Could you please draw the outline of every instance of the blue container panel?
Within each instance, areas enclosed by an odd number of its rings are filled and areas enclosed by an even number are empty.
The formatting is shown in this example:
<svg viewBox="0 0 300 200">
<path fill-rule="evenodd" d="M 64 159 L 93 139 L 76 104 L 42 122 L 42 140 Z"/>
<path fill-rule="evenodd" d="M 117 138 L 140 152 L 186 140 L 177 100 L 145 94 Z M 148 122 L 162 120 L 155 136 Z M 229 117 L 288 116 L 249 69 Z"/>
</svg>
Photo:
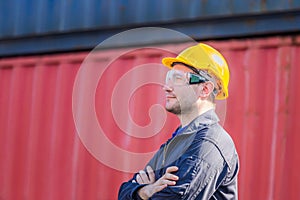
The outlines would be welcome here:
<svg viewBox="0 0 300 200">
<path fill-rule="evenodd" d="M 23 36 L 65 32 L 88 30 L 98 28 L 107 28 L 132 25 L 134 24 L 147 25 L 147 23 L 161 23 L 181 21 L 186 21 L 210 17 L 233 16 L 242 14 L 249 15 L 254 13 L 259 14 L 270 12 L 295 10 L 300 8 L 300 1 L 272 0 L 249 0 L 245 1 L 235 0 L 225 0 L 221 1 L 217 0 L 166 0 L 162 1 L 158 0 L 139 1 L 133 0 L 71 0 L 49 0 L 43 1 L 23 0 L 0 1 L 0 39 L 5 38 Z"/>
</svg>

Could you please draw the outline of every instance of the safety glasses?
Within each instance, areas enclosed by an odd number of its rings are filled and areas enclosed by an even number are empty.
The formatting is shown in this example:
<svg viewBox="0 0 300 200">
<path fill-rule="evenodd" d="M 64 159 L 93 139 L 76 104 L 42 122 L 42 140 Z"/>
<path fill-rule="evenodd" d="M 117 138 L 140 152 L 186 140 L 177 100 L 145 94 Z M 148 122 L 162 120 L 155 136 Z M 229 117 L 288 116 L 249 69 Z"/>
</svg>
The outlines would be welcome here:
<svg viewBox="0 0 300 200">
<path fill-rule="evenodd" d="M 197 84 L 206 82 L 208 80 L 203 77 L 197 74 L 190 72 L 184 72 L 179 70 L 175 70 L 173 69 L 169 71 L 168 72 L 166 76 L 166 81 L 165 79 L 166 84 L 170 84 L 179 86 L 193 84 Z"/>
</svg>

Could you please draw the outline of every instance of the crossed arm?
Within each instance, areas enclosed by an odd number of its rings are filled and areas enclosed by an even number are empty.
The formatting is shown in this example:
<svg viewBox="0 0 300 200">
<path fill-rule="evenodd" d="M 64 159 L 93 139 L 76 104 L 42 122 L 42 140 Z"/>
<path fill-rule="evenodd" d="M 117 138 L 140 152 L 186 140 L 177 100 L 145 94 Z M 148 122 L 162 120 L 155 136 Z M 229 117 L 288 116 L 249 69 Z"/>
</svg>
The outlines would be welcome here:
<svg viewBox="0 0 300 200">
<path fill-rule="evenodd" d="M 171 186 L 176 185 L 176 181 L 180 178 L 179 177 L 171 173 L 178 171 L 178 167 L 174 166 L 168 167 L 166 170 L 166 172 L 162 177 L 155 181 L 155 176 L 153 170 L 150 166 L 146 166 L 147 174 L 144 170 L 139 171 L 139 174 L 137 174 L 136 179 L 137 183 L 142 184 L 148 184 L 138 190 L 137 193 L 142 199 L 148 199 L 154 195 L 156 193 L 162 190 L 168 186 Z"/>
<path fill-rule="evenodd" d="M 199 160 L 194 160 L 190 158 L 187 158 L 176 164 L 180 164 L 177 166 L 173 166 L 166 168 L 165 173 L 160 177 L 155 180 L 154 172 L 151 167 L 147 166 L 145 171 L 142 170 L 134 176 L 134 178 L 127 182 L 123 183 L 119 191 L 119 200 L 134 199 L 171 199 L 186 199 L 196 194 L 197 193 L 202 196 L 200 189 L 201 190 L 214 190 L 215 184 L 214 186 L 215 179 L 218 174 L 215 170 L 209 169 L 209 165 L 204 162 L 199 162 Z M 209 188 L 205 187 L 209 184 Z"/>
<path fill-rule="evenodd" d="M 175 162 L 169 167 L 162 171 L 166 172 L 161 176 L 156 176 L 156 180 L 153 169 L 150 166 L 156 166 L 150 161 L 148 166 L 134 175 L 132 179 L 127 182 L 125 182 L 121 185 L 118 196 L 119 200 L 140 199 L 187 199 L 195 195 L 198 197 L 205 199 L 209 199 L 210 195 L 217 189 L 216 180 L 218 180 L 220 175 L 223 163 L 224 162 L 212 165 L 204 160 L 192 155 L 187 155 L 182 157 Z"/>
</svg>

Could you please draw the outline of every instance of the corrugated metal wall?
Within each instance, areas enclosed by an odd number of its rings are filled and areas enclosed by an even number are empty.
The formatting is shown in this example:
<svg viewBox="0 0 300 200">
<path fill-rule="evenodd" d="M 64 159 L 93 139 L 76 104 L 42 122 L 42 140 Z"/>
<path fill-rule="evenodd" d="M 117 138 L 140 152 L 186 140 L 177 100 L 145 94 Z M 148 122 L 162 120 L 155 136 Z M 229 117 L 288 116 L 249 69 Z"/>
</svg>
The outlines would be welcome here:
<svg viewBox="0 0 300 200">
<path fill-rule="evenodd" d="M 148 23 L 186 21 L 210 17 L 243 15 L 250 14 L 262 14 L 271 12 L 295 10 L 300 8 L 300 2 L 296 0 L 291 0 L 287 1 L 283 0 L 246 0 L 242 2 L 238 0 L 225 0 L 221 1 L 217 0 L 166 0 L 162 1 L 158 0 L 137 1 L 133 0 L 88 0 L 84 1 L 76 0 L 57 0 L 51 1 L 17 0 L 1 1 L 0 8 L 0 38 L 8 38 L 20 36 L 50 34 L 61 32 L 66 32 L 99 28 L 106 28 L 117 27 L 127 25 L 140 24 L 144 25 Z"/>
<path fill-rule="evenodd" d="M 176 30 L 199 40 L 207 40 L 219 38 L 247 37 L 252 36 L 300 32 L 300 0 L 221 0 L 150 0 L 139 1 L 133 0 L 49 0 L 44 1 L 24 0 L 13 0 L 7 1 L 1 0 L 0 5 L 0 57 L 15 56 L 76 51 L 84 51 L 89 50 L 109 37 L 131 28 L 155 26 Z M 132 41 L 128 41 L 127 45 L 137 45 Z M 185 42 L 176 40 L 173 42 Z"/>
<path fill-rule="evenodd" d="M 129 178 L 131 174 L 122 172 L 109 167 L 100 162 L 89 153 L 77 135 L 72 113 L 72 94 L 75 78 L 81 64 L 87 53 L 72 53 L 68 54 L 12 58 L 0 60 L 0 161 L 0 199 L 10 200 L 27 199 L 33 200 L 62 199 L 116 199 L 118 189 L 121 182 Z M 300 55 L 300 37 L 285 37 L 208 42 L 221 51 L 228 60 L 231 72 L 230 95 L 227 104 L 227 112 L 225 127 L 233 137 L 240 155 L 241 167 L 239 179 L 239 199 L 248 200 L 258 199 L 263 200 L 300 199 L 300 176 L 297 167 L 300 163 L 299 148 L 300 135 L 296 133 L 300 128 L 300 124 L 296 122 L 300 117 L 300 93 L 298 88 L 300 71 L 297 61 Z M 119 146 L 130 151 L 144 152 L 157 148 L 168 136 L 162 133 L 153 137 L 151 141 L 137 142 L 134 137 L 127 136 L 117 127 L 111 116 L 110 105 L 105 106 L 110 100 L 115 81 L 135 66 L 148 63 L 159 63 L 166 53 L 145 49 L 134 51 L 111 64 L 109 76 L 100 81 L 97 91 L 95 108 L 99 119 L 108 116 L 104 121 L 107 137 Z M 132 100 L 136 106 L 130 106 L 133 118 L 143 125 L 149 123 L 148 108 L 154 103 L 163 104 L 164 95 L 160 88 L 152 85 L 139 88 Z M 116 54 L 118 50 L 107 50 L 99 53 L 99 58 L 94 61 L 95 66 L 100 67 L 110 57 Z M 179 122 L 169 114 L 163 131 L 171 132 Z M 183 45 L 170 45 L 177 51 Z M 137 84 L 133 78 L 131 84 Z"/>
</svg>

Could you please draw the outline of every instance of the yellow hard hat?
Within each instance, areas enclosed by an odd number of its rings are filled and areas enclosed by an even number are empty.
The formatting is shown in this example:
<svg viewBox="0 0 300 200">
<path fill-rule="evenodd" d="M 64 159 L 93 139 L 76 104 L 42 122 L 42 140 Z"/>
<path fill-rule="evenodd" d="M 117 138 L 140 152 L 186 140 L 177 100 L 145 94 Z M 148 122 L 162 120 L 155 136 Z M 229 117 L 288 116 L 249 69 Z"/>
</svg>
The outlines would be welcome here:
<svg viewBox="0 0 300 200">
<path fill-rule="evenodd" d="M 226 99 L 228 96 L 228 89 L 229 79 L 230 75 L 227 63 L 224 57 L 215 49 L 208 45 L 201 43 L 190 47 L 182 51 L 176 58 L 168 57 L 162 59 L 162 63 L 167 67 L 172 68 L 172 64 L 175 62 L 179 62 L 193 67 L 200 70 L 205 70 L 216 78 L 217 85 L 215 87 L 218 91 L 216 95 L 216 99 Z"/>
</svg>

